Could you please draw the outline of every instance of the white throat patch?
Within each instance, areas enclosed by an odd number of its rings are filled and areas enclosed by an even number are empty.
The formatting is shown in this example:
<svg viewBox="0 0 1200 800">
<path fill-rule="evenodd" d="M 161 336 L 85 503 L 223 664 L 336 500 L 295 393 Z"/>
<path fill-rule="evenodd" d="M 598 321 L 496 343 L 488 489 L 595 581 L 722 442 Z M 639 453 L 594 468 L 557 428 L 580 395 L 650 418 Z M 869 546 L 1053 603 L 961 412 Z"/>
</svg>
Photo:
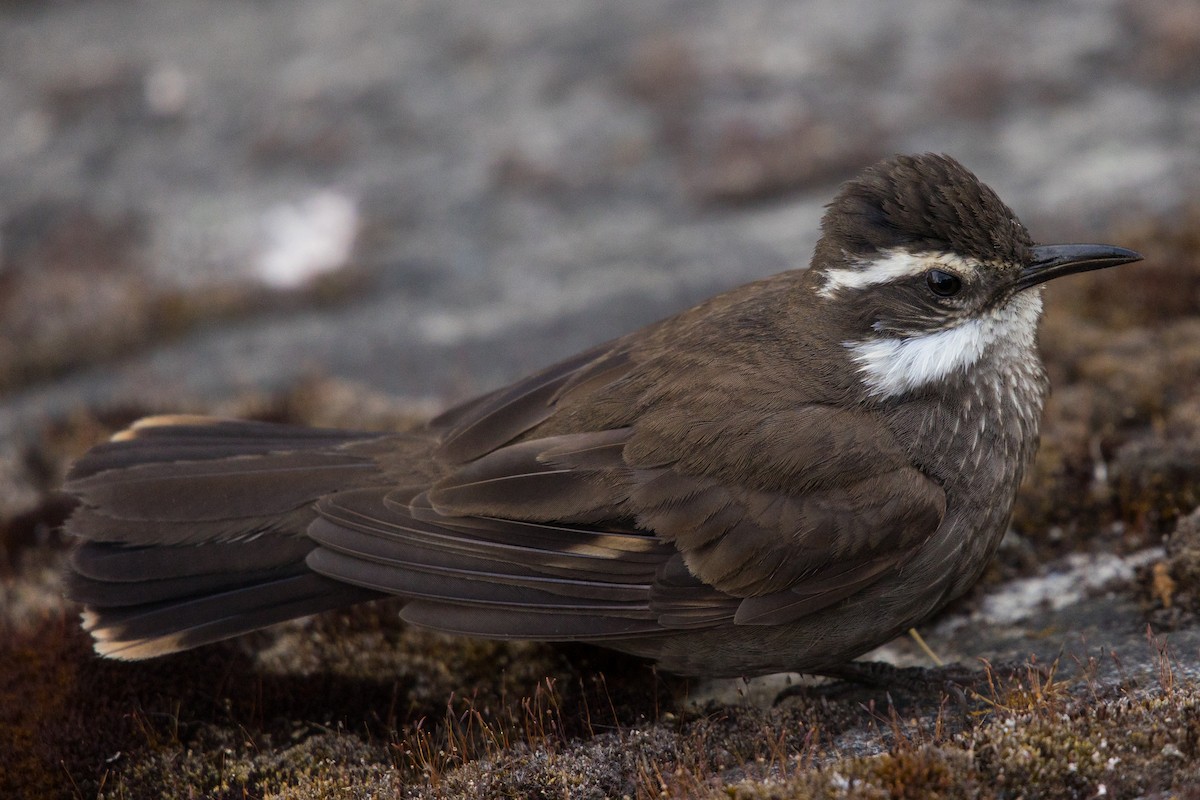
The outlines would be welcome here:
<svg viewBox="0 0 1200 800">
<path fill-rule="evenodd" d="M 1038 323 L 1042 309 L 1041 291 L 1032 290 L 1019 293 L 1005 306 L 994 309 L 985 316 L 968 320 L 955 327 L 931 333 L 903 338 L 882 338 L 842 343 L 850 352 L 872 396 L 886 398 L 904 394 L 973 366 L 992 348 L 1011 350 L 1019 357 L 1034 350 Z"/>
</svg>

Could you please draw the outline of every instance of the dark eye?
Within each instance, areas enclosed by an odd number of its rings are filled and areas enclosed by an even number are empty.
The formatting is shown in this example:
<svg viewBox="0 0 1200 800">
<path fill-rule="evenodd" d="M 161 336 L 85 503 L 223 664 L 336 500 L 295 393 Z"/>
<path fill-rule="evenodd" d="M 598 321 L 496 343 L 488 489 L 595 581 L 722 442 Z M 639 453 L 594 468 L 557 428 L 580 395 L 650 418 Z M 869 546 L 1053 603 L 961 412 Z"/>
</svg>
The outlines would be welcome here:
<svg viewBox="0 0 1200 800">
<path fill-rule="evenodd" d="M 933 268 L 926 273 L 926 281 L 932 292 L 943 297 L 951 296 L 959 292 L 961 288 L 961 281 L 959 277 L 949 272 Z"/>
</svg>

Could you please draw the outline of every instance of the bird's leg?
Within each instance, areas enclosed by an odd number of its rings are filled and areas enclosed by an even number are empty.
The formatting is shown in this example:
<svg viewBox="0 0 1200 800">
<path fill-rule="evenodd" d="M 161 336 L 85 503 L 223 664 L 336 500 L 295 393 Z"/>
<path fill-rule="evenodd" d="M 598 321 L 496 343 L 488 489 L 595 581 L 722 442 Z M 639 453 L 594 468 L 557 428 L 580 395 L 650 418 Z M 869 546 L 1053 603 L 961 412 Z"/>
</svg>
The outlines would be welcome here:
<svg viewBox="0 0 1200 800">
<path fill-rule="evenodd" d="M 964 701 L 968 691 L 985 678 L 985 673 L 964 664 L 952 664 L 935 668 L 917 667 L 899 667 L 885 662 L 869 661 L 854 661 L 835 667 L 821 669 L 816 674 L 845 682 L 873 688 L 902 691 L 911 694 L 924 694 L 946 692 Z M 775 704 L 812 688 L 797 684 L 781 691 L 775 698 Z"/>
</svg>

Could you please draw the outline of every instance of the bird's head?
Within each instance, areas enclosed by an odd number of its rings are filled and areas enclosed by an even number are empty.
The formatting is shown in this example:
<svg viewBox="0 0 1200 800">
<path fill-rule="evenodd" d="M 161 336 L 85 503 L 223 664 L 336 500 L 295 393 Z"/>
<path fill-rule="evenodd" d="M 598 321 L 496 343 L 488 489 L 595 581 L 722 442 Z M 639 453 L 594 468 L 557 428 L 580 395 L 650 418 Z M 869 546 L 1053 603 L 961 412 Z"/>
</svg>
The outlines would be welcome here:
<svg viewBox="0 0 1200 800">
<path fill-rule="evenodd" d="M 899 156 L 876 164 L 843 187 L 826 212 L 814 261 L 817 294 L 833 315 L 870 394 L 887 398 L 919 389 L 970 368 L 987 355 L 997 353 L 1033 353 L 1042 304 L 1040 284 L 1055 277 L 1137 261 L 1142 256 L 1124 248 L 1092 244 L 1036 245 L 1019 219 L 994 192 L 954 159 L 943 155 Z"/>
</svg>

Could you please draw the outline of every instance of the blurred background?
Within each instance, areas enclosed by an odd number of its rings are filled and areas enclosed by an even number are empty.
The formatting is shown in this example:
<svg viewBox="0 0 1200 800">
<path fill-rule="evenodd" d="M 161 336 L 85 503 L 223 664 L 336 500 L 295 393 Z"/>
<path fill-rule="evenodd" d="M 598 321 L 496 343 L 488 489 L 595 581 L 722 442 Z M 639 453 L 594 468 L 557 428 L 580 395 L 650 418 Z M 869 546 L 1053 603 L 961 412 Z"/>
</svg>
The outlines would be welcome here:
<svg viewBox="0 0 1200 800">
<path fill-rule="evenodd" d="M 323 2 L 48 2 L 0 1 L 0 439 L 18 436 L 34 423 L 82 407 L 207 408 L 238 393 L 277 391 L 317 375 L 433 409 L 687 306 L 720 289 L 808 262 L 822 208 L 841 181 L 877 158 L 897 152 L 942 151 L 953 154 L 998 190 L 1041 240 L 1110 237 L 1123 226 L 1184 213 L 1200 185 L 1200 9 L 1193 0 L 978 1 L 750 0 L 743 2 Z"/>
</svg>

